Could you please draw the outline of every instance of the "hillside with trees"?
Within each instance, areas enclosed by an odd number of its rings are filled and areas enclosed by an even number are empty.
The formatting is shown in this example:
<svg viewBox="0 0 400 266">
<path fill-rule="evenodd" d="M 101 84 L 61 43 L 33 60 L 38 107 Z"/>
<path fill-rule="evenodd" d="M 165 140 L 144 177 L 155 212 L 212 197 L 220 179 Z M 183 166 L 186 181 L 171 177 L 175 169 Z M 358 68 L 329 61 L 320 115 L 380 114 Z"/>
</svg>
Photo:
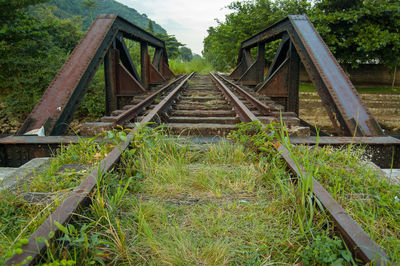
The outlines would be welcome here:
<svg viewBox="0 0 400 266">
<path fill-rule="evenodd" d="M 114 0 L 51 0 L 45 5 L 52 6 L 57 6 L 53 13 L 58 17 L 62 19 L 78 16 L 82 17 L 82 25 L 84 30 L 88 29 L 94 19 L 100 14 L 118 14 L 138 26 L 145 29 L 151 20 L 155 33 L 160 33 L 167 34 L 166 30 L 156 23 L 148 18 L 146 14 L 141 14 L 134 9 L 129 7 Z"/>
</svg>

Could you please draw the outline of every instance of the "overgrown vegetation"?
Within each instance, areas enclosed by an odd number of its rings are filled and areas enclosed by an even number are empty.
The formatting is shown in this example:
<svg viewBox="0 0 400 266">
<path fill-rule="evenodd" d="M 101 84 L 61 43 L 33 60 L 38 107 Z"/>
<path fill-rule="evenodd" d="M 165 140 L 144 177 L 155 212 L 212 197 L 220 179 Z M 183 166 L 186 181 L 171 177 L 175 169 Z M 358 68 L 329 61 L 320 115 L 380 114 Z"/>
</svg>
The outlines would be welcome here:
<svg viewBox="0 0 400 266">
<path fill-rule="evenodd" d="M 276 130 L 276 125 L 269 125 L 267 130 L 259 123 L 242 124 L 241 129 L 230 135 L 233 139 L 251 147 L 258 152 L 270 154 L 272 149 L 271 133 L 275 134 L 275 138 L 281 142 L 287 147 L 296 163 L 301 164 L 311 176 L 318 180 L 328 191 L 381 247 L 385 249 L 393 262 L 400 262 L 400 215 L 400 201 L 398 197 L 400 190 L 400 185 L 392 183 L 388 178 L 380 173 L 371 165 L 363 147 L 352 145 L 338 149 L 327 146 L 323 147 L 291 146 L 288 138 L 283 134 L 284 130 Z M 307 186 L 310 194 L 305 193 L 304 189 L 300 189 L 301 193 L 298 197 L 301 201 L 299 213 L 307 214 L 299 221 L 300 226 L 304 221 L 313 217 L 313 211 L 306 207 L 309 201 L 303 199 L 311 197 L 311 187 Z M 310 254 L 302 258 L 307 259 L 312 254 L 324 257 L 320 250 L 315 253 L 310 247 Z M 326 241 L 326 245 L 342 246 L 334 241 Z M 300 177 L 300 187 L 309 182 Z M 321 238 L 314 237 L 314 241 L 321 242 Z M 273 133 L 275 129 L 279 134 Z"/>
<path fill-rule="evenodd" d="M 161 129 L 145 127 L 138 130 L 129 150 L 124 153 L 121 163 L 113 172 L 98 176 L 98 185 L 91 197 L 91 204 L 79 212 L 68 226 L 57 225 L 63 234 L 49 244 L 47 253 L 42 262 L 88 264 L 92 263 L 109 264 L 260 264 L 270 263 L 349 264 L 355 263 L 341 239 L 333 236 L 333 229 L 328 217 L 319 209 L 305 178 L 301 176 L 296 184 L 273 145 L 278 138 L 285 145 L 285 134 L 274 124 L 263 130 L 259 123 L 242 124 L 230 137 L 236 143 L 228 142 L 200 146 L 183 139 L 178 140 L 170 137 Z M 373 170 L 360 163 L 362 149 L 351 147 L 334 152 L 328 148 L 317 148 L 297 147 L 290 150 L 295 159 L 317 178 L 378 243 L 384 248 L 395 263 L 399 261 L 399 218 L 400 204 L 396 197 L 399 193 L 399 187 L 378 176 Z M 14 211 L 3 212 L 2 221 L 21 219 L 15 224 L 21 224 L 13 229 L 3 224 L 1 233 L 8 239 L 1 244 L 3 248 L 11 246 L 10 253 L 16 252 L 30 231 L 43 219 L 33 219 L 31 228 L 16 238 L 38 211 L 35 206 L 27 203 L 21 209 L 21 198 L 10 194 L 5 202 L 8 209 Z M 83 145 L 72 146 L 63 152 L 55 169 L 63 163 L 68 162 L 83 148 L 88 162 L 95 162 L 108 151 L 96 149 L 98 144 L 92 141 L 89 146 Z M 50 175 L 38 178 L 33 187 L 40 191 L 40 184 L 50 184 L 54 189 L 45 191 L 61 191 L 73 186 L 79 179 L 73 180 L 69 174 L 58 180 L 71 180 L 68 185 L 61 185 Z M 108 132 L 108 138 L 112 144 L 124 139 L 125 133 Z"/>
<path fill-rule="evenodd" d="M 180 74 L 187 73 L 195 72 L 199 74 L 207 74 L 210 72 L 214 71 L 214 70 L 210 63 L 205 59 L 200 57 L 195 57 L 197 58 L 194 58 L 190 61 L 182 61 L 177 59 L 169 61 L 170 67 L 172 71 L 176 74 Z"/>
<path fill-rule="evenodd" d="M 73 48 L 82 36 L 79 19 L 70 19 L 60 20 L 53 16 L 50 9 L 39 8 L 32 14 L 28 14 L 22 9 L 8 10 L 13 14 L 1 18 L 2 27 L 0 31 L 0 90 L 9 94 L 6 100 L 6 111 L 12 113 L 12 116 L 20 119 L 24 117 L 33 107 L 66 59 L 68 54 Z"/>
<path fill-rule="evenodd" d="M 74 187 L 78 185 L 97 164 L 100 160 L 104 158 L 114 145 L 110 139 L 105 139 L 106 143 L 98 142 L 92 137 L 91 139 L 82 139 L 78 144 L 62 147 L 57 157 L 51 163 L 47 170 L 42 174 L 37 174 L 30 182 L 30 183 L 11 191 L 5 190 L 0 191 L 0 264 L 4 263 L 6 258 L 13 254 L 21 252 L 20 248 L 21 244 L 26 243 L 27 239 L 33 232 L 62 201 Z M 61 166 L 70 165 L 68 164 L 85 166 L 81 169 L 68 169 L 62 170 Z M 37 200 L 31 200 L 35 195 L 39 197 Z M 112 135 L 112 139 L 116 138 Z"/>
</svg>

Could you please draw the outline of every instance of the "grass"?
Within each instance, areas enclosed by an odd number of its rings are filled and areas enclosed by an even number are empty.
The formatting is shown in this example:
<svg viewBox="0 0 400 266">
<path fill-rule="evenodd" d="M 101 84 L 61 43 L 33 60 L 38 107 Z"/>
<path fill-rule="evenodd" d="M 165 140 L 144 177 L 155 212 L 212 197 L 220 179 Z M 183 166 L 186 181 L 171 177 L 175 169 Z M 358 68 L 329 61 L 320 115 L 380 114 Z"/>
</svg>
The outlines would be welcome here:
<svg viewBox="0 0 400 266">
<path fill-rule="evenodd" d="M 210 145 L 205 149 L 184 141 L 176 141 L 161 131 L 148 128 L 144 128 L 132 143 L 130 151 L 124 154 L 121 165 L 114 173 L 105 175 L 100 178 L 98 189 L 92 194 L 92 204 L 67 227 L 60 226 L 65 235 L 54 244 L 50 246 L 43 262 L 72 261 L 78 264 L 98 263 L 115 264 L 240 264 L 295 263 L 301 261 L 306 248 L 312 241 L 311 232 L 302 232 L 297 224 L 296 205 L 298 204 L 295 192 L 296 188 L 277 154 L 262 158 L 251 149 L 243 145 L 226 142 L 216 145 Z M 320 235 L 330 231 L 326 226 L 327 220 L 323 213 L 316 211 L 313 226 L 314 234 Z"/>
<path fill-rule="evenodd" d="M 72 189 L 80 183 L 94 165 L 102 159 L 111 148 L 109 145 L 102 145 L 105 143 L 97 143 L 93 137 L 92 139 L 81 139 L 78 144 L 61 147 L 59 154 L 51 163 L 45 172 L 37 175 L 32 178 L 29 183 L 21 187 L 16 191 L 10 191 L 6 190 L 0 191 L 0 264 L 4 264 L 4 259 L 16 252 L 19 241 L 23 240 L 33 232 L 61 202 Z M 25 200 L 24 195 L 29 192 L 42 193 L 49 196 L 51 200 L 32 202 Z M 87 164 L 87 169 L 59 171 L 60 167 L 66 164 Z"/>
<path fill-rule="evenodd" d="M 279 131 L 257 132 L 259 127 L 252 125 L 243 125 L 229 137 L 235 141 L 203 146 L 196 145 L 183 139 L 177 141 L 161 130 L 145 127 L 138 131 L 128 151 L 124 153 L 120 165 L 112 172 L 98 176 L 98 186 L 92 194 L 90 205 L 78 211 L 68 226 L 58 225 L 63 234 L 50 244 L 41 263 L 112 264 L 148 264 L 152 265 L 167 264 L 179 265 L 196 264 L 250 264 L 255 265 L 274 263 L 330 264 L 335 263 L 352 264 L 351 257 L 342 240 L 333 236 L 332 227 L 328 217 L 308 198 L 311 194 L 308 187 L 296 185 L 285 164 L 272 146 Z M 400 188 L 377 177 L 374 171 L 359 163 L 362 150 L 354 147 L 336 152 L 327 148 L 310 149 L 302 146 L 293 148 L 292 153 L 336 198 L 388 253 L 394 262 L 399 262 L 399 203 L 395 200 Z M 122 138 L 117 132 L 110 135 L 116 141 Z M 22 217 L 16 213 L 6 217 Z"/>
<path fill-rule="evenodd" d="M 189 62 L 182 62 L 176 59 L 174 60 L 169 60 L 169 64 L 171 69 L 175 74 L 179 74 L 195 72 L 199 74 L 207 74 L 214 71 L 213 67 L 211 65 L 206 59 L 202 58 L 196 58 Z"/>
<path fill-rule="evenodd" d="M 400 93 L 400 88 L 394 88 L 382 86 L 357 86 L 356 88 L 359 93 L 393 93 L 395 94 Z M 314 86 L 310 84 L 301 83 L 299 88 L 300 92 L 315 92 L 316 90 Z"/>
<path fill-rule="evenodd" d="M 335 149 L 328 147 L 317 148 L 315 153 L 310 153 L 309 159 L 315 162 L 314 168 L 318 168 L 315 177 L 347 211 L 381 247 L 384 247 L 391 259 L 396 262 L 400 262 L 400 188 L 399 184 L 394 184 L 384 177 L 382 178 L 369 164 L 367 160 L 363 155 L 364 148 L 360 147 L 349 146 L 348 148 Z M 305 155 L 310 148 L 302 146 L 296 147 L 296 154 L 300 161 L 304 162 Z"/>
</svg>

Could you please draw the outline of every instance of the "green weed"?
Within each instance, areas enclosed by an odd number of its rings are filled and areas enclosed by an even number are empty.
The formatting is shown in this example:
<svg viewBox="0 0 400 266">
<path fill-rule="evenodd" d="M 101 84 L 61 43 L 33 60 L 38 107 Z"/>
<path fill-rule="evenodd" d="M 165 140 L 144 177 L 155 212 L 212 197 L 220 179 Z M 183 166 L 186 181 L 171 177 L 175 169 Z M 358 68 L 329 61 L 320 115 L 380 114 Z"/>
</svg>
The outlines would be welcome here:
<svg viewBox="0 0 400 266">
<path fill-rule="evenodd" d="M 181 74 L 195 72 L 201 74 L 207 74 L 210 72 L 214 71 L 213 67 L 211 65 L 206 59 L 200 58 L 196 58 L 191 61 L 187 62 L 183 62 L 176 59 L 170 60 L 169 59 L 169 64 L 172 71 L 176 74 Z"/>
</svg>

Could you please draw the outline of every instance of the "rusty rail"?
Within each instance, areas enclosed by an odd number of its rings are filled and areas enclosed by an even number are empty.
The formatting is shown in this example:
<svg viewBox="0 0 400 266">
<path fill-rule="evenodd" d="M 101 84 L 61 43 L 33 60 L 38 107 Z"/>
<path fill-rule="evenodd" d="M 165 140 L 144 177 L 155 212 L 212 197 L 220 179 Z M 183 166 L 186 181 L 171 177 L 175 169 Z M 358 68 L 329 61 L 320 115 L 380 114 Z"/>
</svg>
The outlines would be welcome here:
<svg viewBox="0 0 400 266">
<path fill-rule="evenodd" d="M 156 106 L 151 110 L 149 114 L 142 119 L 141 122 L 143 124 L 150 122 L 152 120 L 158 115 L 164 112 L 171 104 L 176 98 L 186 82 L 194 75 L 194 72 L 190 73 L 185 79 L 181 81 L 179 85 L 172 91 Z"/>
<path fill-rule="evenodd" d="M 269 115 L 271 111 L 270 112 L 270 108 L 259 100 L 243 89 L 239 86 L 228 79 L 219 74 L 215 74 L 216 76 L 224 81 L 233 88 L 255 106 L 261 113 L 265 115 Z"/>
<path fill-rule="evenodd" d="M 258 120 L 254 114 L 247 108 L 245 104 L 244 105 L 223 82 L 215 75 L 211 73 L 210 74 L 210 75 L 213 81 L 223 94 L 226 99 L 234 108 L 236 112 L 239 116 L 242 122 L 250 122 L 256 120 Z"/>
<path fill-rule="evenodd" d="M 31 265 L 37 261 L 42 253 L 46 250 L 47 246 L 45 242 L 36 242 L 37 237 L 38 238 L 46 239 L 46 243 L 51 240 L 50 232 L 54 232 L 56 236 L 59 231 L 58 227 L 55 224 L 55 222 L 65 225 L 70 219 L 77 208 L 83 204 L 95 186 L 97 181 L 97 177 L 110 170 L 119 160 L 122 154 L 128 147 L 135 134 L 136 128 L 134 128 L 127 136 L 127 140 L 122 142 L 109 153 L 106 158 L 101 161 L 99 167 L 91 172 L 69 195 L 57 208 L 36 230 L 28 239 L 28 244 L 21 247 L 23 253 L 14 255 L 6 263 L 6 265 L 14 265 L 20 263 L 29 257 L 33 258 L 27 263 Z M 177 93 L 184 85 L 187 80 L 194 75 L 193 73 L 185 77 L 174 90 L 167 95 L 166 98 L 153 108 L 158 112 L 151 112 L 142 119 L 139 124 L 143 125 L 155 119 L 159 112 L 164 111 L 166 106 L 174 99 Z"/>
<path fill-rule="evenodd" d="M 184 75 L 166 85 L 146 98 L 138 104 L 126 110 L 122 113 L 119 115 L 115 117 L 109 117 L 113 119 L 114 126 L 121 125 L 122 125 L 137 117 L 142 110 L 147 107 L 153 103 L 155 99 L 167 90 L 176 83 L 180 81 L 185 78 L 185 75 Z"/>
<path fill-rule="evenodd" d="M 355 257 L 362 260 L 365 263 L 374 262 L 374 265 L 384 265 L 389 262 L 389 258 L 385 253 L 369 236 L 361 227 L 346 211 L 324 188 L 321 184 L 312 177 L 312 191 L 316 199 L 320 202 L 334 222 L 336 227 L 340 232 L 350 250 Z M 301 165 L 297 166 L 295 162 L 291 157 L 289 152 L 286 147 L 278 143 L 275 147 L 287 164 L 293 173 L 299 178 L 309 176 L 309 175 Z"/>
<path fill-rule="evenodd" d="M 374 262 L 378 265 L 386 264 L 389 260 L 387 255 L 351 217 L 341 206 L 323 187 L 318 181 L 313 178 L 313 194 L 316 199 L 319 200 L 326 211 L 333 220 L 335 225 L 355 258 L 361 259 L 364 263 Z M 305 176 L 309 175 L 300 164 L 299 168 L 290 156 L 290 154 L 286 148 L 278 142 L 275 148 L 280 153 L 290 169 L 299 177 Z M 230 95 L 230 101 L 235 101 L 235 103 L 230 102 L 234 106 L 240 106 L 245 105 L 217 78 L 211 74 L 215 83 L 221 83 L 216 85 L 223 89 L 227 95 Z M 247 108 L 243 108 L 247 114 L 251 121 L 259 121 L 257 117 Z M 239 113 L 241 110 L 234 108 L 237 110 L 242 122 L 249 122 L 248 119 L 242 119 Z"/>
</svg>

